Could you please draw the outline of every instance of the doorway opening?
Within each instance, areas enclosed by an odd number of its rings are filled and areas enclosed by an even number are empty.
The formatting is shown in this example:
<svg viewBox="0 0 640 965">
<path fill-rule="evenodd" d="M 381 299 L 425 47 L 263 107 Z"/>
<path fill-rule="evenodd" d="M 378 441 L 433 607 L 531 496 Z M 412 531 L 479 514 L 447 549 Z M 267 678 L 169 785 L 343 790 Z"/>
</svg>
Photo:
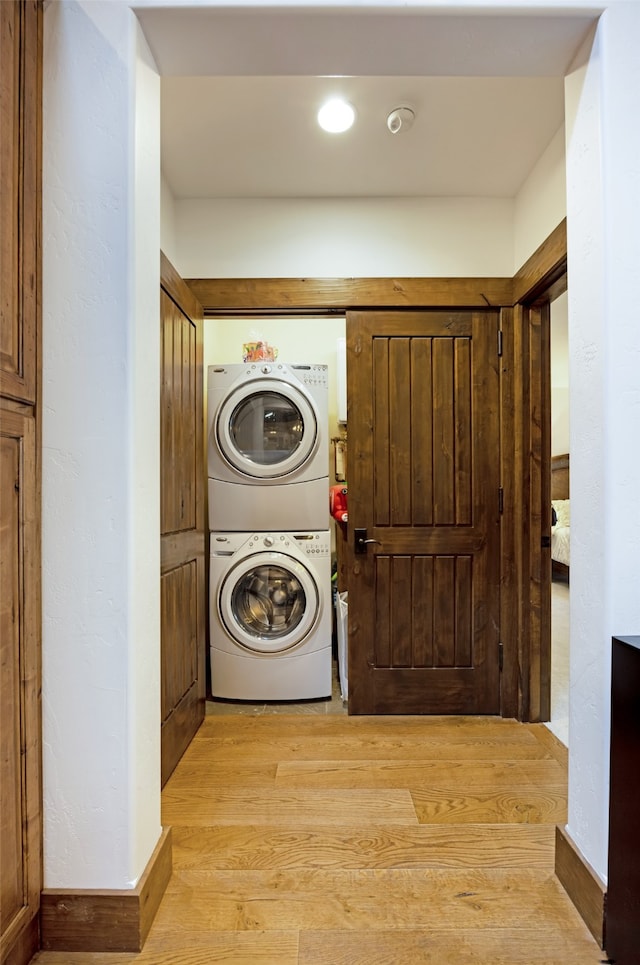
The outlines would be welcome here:
<svg viewBox="0 0 640 965">
<path fill-rule="evenodd" d="M 551 489 L 552 511 L 551 544 L 552 569 L 551 574 L 551 700 L 549 729 L 568 747 L 569 647 L 570 500 L 569 368 L 568 345 L 568 295 L 565 291 L 550 303 L 550 385 L 551 437 Z"/>
<path fill-rule="evenodd" d="M 245 361 L 250 346 L 261 346 L 261 351 L 273 357 L 272 365 L 326 366 L 328 379 L 326 423 L 323 427 L 322 436 L 328 470 L 326 493 L 326 526 L 321 527 L 329 533 L 332 560 L 336 559 L 338 534 L 329 513 L 329 487 L 339 481 L 336 453 L 336 440 L 346 440 L 346 426 L 340 422 L 339 404 L 338 342 L 345 337 L 345 313 L 289 313 L 284 310 L 280 312 L 220 314 L 205 319 L 203 339 L 203 384 L 205 423 L 205 449 L 208 443 L 207 410 L 207 370 L 209 366 L 232 365 Z M 211 694 L 212 674 L 210 662 L 207 669 L 208 680 L 206 710 L 207 715 L 303 713 L 308 715 L 347 714 L 347 705 L 341 693 L 339 668 L 337 658 L 337 630 L 333 595 L 335 580 L 329 586 L 330 570 L 327 566 L 326 578 L 319 589 L 322 602 L 324 626 L 332 625 L 332 685 L 330 698 L 306 699 L 301 692 L 299 699 L 229 699 Z M 300 526 L 286 527 L 287 509 L 283 508 L 273 528 L 278 531 L 300 529 Z M 209 598 L 209 607 L 212 614 L 216 612 L 216 600 Z M 213 654 L 210 638 L 207 653 Z M 249 529 L 249 524 L 235 528 Z M 204 515 L 209 518 L 207 506 Z"/>
</svg>

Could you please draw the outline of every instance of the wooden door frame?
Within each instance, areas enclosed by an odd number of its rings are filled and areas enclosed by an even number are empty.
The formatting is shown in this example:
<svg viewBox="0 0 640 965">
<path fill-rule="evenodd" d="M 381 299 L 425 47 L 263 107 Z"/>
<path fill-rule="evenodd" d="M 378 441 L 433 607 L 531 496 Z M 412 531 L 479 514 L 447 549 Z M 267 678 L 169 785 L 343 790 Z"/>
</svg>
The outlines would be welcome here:
<svg viewBox="0 0 640 965">
<path fill-rule="evenodd" d="M 550 479 L 549 412 L 548 314 L 543 307 L 566 289 L 566 221 L 564 219 L 512 278 L 303 278 L 186 279 L 187 283 L 207 316 L 238 314 L 268 314 L 343 313 L 356 308 L 485 308 L 489 306 L 501 308 L 503 340 L 500 397 L 502 446 L 500 455 L 504 505 L 501 545 L 501 638 L 503 645 L 503 670 L 501 684 L 501 714 L 524 721 L 548 720 L 550 703 L 550 639 L 545 639 L 539 598 L 543 561 L 541 545 L 542 528 L 549 525 L 544 479 Z M 527 512 L 534 494 L 536 511 L 532 520 Z M 345 549 L 351 554 L 351 539 Z M 537 601 L 531 589 L 538 591 Z"/>
<path fill-rule="evenodd" d="M 514 480 L 510 517 L 512 524 L 508 533 L 504 533 L 510 565 L 505 573 L 503 610 L 501 616 L 503 639 L 516 640 L 518 645 L 505 649 L 503 684 L 507 696 L 518 700 L 510 709 L 519 720 L 548 721 L 550 716 L 551 649 L 550 602 L 551 563 L 549 550 L 543 552 L 542 539 L 551 532 L 550 476 L 551 468 L 550 303 L 567 289 L 567 225 L 564 219 L 516 273 L 513 279 L 513 313 L 510 339 L 505 337 L 505 350 L 513 362 L 513 396 L 510 409 L 504 408 L 504 438 L 515 439 L 511 452 L 503 447 L 503 473 Z"/>
</svg>

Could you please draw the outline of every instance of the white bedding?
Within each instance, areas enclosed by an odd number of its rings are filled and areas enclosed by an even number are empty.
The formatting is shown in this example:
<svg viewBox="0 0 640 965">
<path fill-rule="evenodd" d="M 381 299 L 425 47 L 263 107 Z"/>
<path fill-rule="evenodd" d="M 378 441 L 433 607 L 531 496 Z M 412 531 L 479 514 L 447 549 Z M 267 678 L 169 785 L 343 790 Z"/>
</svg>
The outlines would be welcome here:
<svg viewBox="0 0 640 965">
<path fill-rule="evenodd" d="M 557 525 L 552 528 L 551 544 L 552 552 L 552 559 L 568 566 L 570 565 L 570 528 Z"/>
<path fill-rule="evenodd" d="M 556 525 L 552 527 L 551 545 L 552 551 L 552 559 L 568 566 L 570 565 L 570 502 L 567 498 L 566 500 L 552 500 L 552 506 L 556 512 L 557 520 Z"/>
</svg>

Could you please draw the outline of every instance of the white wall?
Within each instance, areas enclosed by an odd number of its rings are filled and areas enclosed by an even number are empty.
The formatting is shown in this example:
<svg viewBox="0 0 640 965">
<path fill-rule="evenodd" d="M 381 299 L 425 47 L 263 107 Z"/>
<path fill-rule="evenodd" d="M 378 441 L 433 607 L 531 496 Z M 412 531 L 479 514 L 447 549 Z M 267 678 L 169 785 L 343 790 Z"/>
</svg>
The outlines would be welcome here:
<svg viewBox="0 0 640 965">
<path fill-rule="evenodd" d="M 139 879 L 160 835 L 159 700 L 159 80 L 135 18 L 124 5 L 70 0 L 45 7 L 43 170 L 43 730 L 45 886 L 53 888 L 129 888 Z"/>
<path fill-rule="evenodd" d="M 512 219 L 513 203 L 503 199 L 297 199 L 257 200 L 211 199 L 175 201 L 178 241 L 177 268 L 184 277 L 301 277 L 510 276 L 513 272 Z"/>
<path fill-rule="evenodd" d="M 170 260 L 174 267 L 177 267 L 178 256 L 175 205 L 175 200 L 170 187 L 165 177 L 161 175 L 161 202 L 160 206 L 161 228 L 161 247 L 166 257 Z"/>
<path fill-rule="evenodd" d="M 515 272 L 525 263 L 527 259 L 551 233 L 566 215 L 565 134 L 563 125 L 559 130 L 539 159 L 515 198 L 514 209 L 514 256 L 513 267 Z"/>
<path fill-rule="evenodd" d="M 549 235 L 566 215 L 564 126 L 556 134 L 514 199 L 460 198 L 378 199 L 203 199 L 175 200 L 163 193 L 162 244 L 164 252 L 175 251 L 174 264 L 183 277 L 366 277 L 511 276 Z"/>
<path fill-rule="evenodd" d="M 636 590 L 640 552 L 640 382 L 640 327 L 635 306 L 640 278 L 640 235 L 637 228 L 640 211 L 640 128 L 629 120 L 640 115 L 640 60 L 636 54 L 640 30 L 640 3 L 610 4 L 600 22 L 588 64 L 573 71 L 566 81 L 567 127 L 567 217 L 568 221 L 572 538 L 571 642 L 569 744 L 569 832 L 581 852 L 604 880 L 607 875 L 611 636 L 640 633 L 640 596 Z"/>
</svg>

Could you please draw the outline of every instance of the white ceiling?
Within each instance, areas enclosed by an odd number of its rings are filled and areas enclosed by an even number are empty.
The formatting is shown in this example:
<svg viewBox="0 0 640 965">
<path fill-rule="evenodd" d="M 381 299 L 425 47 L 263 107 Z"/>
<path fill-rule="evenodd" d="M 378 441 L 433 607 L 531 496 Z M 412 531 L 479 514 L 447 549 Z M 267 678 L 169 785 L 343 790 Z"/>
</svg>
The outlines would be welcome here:
<svg viewBox="0 0 640 965">
<path fill-rule="evenodd" d="M 176 198 L 223 197 L 309 197 L 514 196 L 563 122 L 563 77 L 594 22 L 593 10 L 574 8 L 570 15 L 518 16 L 444 16 L 408 8 L 383 11 L 348 8 L 302 11 L 291 8 L 138 8 L 137 12 L 162 76 L 162 168 Z M 331 136 L 319 130 L 314 116 L 326 95 L 342 93 L 356 106 L 358 120 L 350 132 Z M 410 131 L 392 136 L 385 125 L 388 113 L 397 106 L 412 106 L 417 118 Z"/>
</svg>

